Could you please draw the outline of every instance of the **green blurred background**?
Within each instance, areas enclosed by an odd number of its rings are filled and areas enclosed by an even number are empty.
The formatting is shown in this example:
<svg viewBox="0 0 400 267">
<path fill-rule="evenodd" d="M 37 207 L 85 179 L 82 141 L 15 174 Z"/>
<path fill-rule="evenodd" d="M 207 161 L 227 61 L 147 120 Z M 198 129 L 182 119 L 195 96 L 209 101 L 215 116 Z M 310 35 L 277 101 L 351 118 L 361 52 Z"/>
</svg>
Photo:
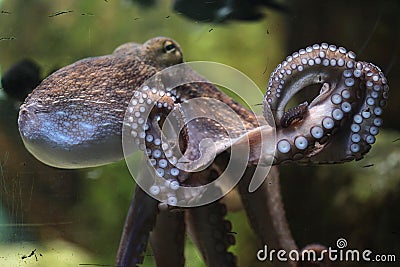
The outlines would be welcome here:
<svg viewBox="0 0 400 267">
<path fill-rule="evenodd" d="M 327 41 L 355 51 L 359 59 L 372 62 L 380 66 L 387 76 L 391 87 L 389 104 L 384 115 L 385 124 L 378 137 L 377 143 L 364 160 L 336 166 L 299 166 L 294 164 L 281 166 L 282 193 L 291 230 L 299 247 L 315 242 L 334 247 L 338 237 L 346 238 L 351 248 L 370 249 L 377 253 L 395 254 L 400 262 L 400 159 L 399 86 L 400 10 L 398 1 L 281 1 L 290 8 L 290 13 L 264 9 L 266 17 L 256 22 L 202 23 L 188 19 L 172 10 L 172 1 L 161 1 L 147 8 L 130 1 L 114 0 L 79 0 L 61 1 L 39 0 L 0 0 L 0 68 L 2 72 L 21 59 L 30 58 L 41 66 L 43 78 L 52 71 L 86 57 L 109 54 L 120 44 L 133 41 L 141 43 L 154 36 L 168 36 L 178 41 L 183 49 L 185 61 L 203 60 L 220 62 L 238 69 L 255 81 L 261 90 L 265 90 L 270 72 L 290 53 L 313 43 Z M 103 167 L 77 171 L 55 169 L 43 165 L 26 152 L 19 137 L 16 124 L 19 103 L 7 98 L 0 88 L 0 266 L 78 266 L 82 264 L 113 264 L 125 216 L 134 188 L 134 183 L 123 161 Z M 265 266 L 267 263 L 257 263 L 255 256 L 261 246 L 249 228 L 243 210 L 228 214 L 232 221 L 237 243 L 232 249 L 238 256 L 240 266 Z M 203 266 L 199 254 L 188 239 L 186 254 L 187 266 Z M 144 266 L 154 266 L 150 249 L 146 254 Z M 388 266 L 388 264 L 356 263 L 344 266 Z M 52 16 L 59 11 L 68 11 L 58 16 Z M 34 256 L 23 259 L 34 251 Z"/>
</svg>

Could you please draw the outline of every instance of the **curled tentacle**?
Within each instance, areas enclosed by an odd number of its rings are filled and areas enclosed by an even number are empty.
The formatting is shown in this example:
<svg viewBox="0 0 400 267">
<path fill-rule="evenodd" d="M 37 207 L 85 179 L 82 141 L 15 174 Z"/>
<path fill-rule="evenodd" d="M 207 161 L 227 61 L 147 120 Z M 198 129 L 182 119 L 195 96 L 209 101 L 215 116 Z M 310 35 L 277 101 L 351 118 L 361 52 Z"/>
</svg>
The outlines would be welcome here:
<svg viewBox="0 0 400 267">
<path fill-rule="evenodd" d="M 276 68 L 271 76 L 264 101 L 264 107 L 271 109 L 276 122 L 277 144 L 277 152 L 274 164 L 289 160 L 297 160 L 317 162 L 341 162 L 356 159 L 360 159 L 369 151 L 382 124 L 381 113 L 387 102 L 388 87 L 386 79 L 379 68 L 370 63 L 357 61 L 354 52 L 347 52 L 345 48 L 323 43 L 311 46 L 294 53 Z M 306 107 L 301 105 L 285 112 L 285 107 L 290 100 L 297 92 L 315 84 L 321 84 L 320 94 Z"/>
</svg>

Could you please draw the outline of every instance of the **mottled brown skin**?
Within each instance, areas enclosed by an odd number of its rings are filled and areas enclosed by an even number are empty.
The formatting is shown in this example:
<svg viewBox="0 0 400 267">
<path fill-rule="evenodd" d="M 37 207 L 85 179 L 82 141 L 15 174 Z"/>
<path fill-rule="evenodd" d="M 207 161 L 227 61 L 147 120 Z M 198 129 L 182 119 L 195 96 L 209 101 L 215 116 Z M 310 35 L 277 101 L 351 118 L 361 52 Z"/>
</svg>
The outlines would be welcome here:
<svg viewBox="0 0 400 267">
<path fill-rule="evenodd" d="M 26 100 L 26 102 L 33 98 L 40 96 L 43 104 L 54 102 L 58 100 L 63 101 L 67 101 L 71 98 L 84 96 L 86 101 L 112 101 L 114 109 L 124 109 L 127 103 L 133 95 L 133 91 L 141 85 L 146 80 L 157 72 L 169 66 L 183 62 L 182 53 L 178 44 L 168 38 L 160 37 L 149 40 L 142 45 L 134 43 L 128 43 L 120 46 L 110 55 L 88 58 L 78 61 L 56 72 L 43 81 Z M 164 47 L 172 44 L 176 47 L 175 51 L 170 52 Z"/>
<path fill-rule="evenodd" d="M 125 44 L 117 48 L 113 54 L 103 56 L 84 59 L 63 68 L 54 73 L 47 78 L 29 95 L 20 109 L 19 126 L 21 135 L 28 150 L 40 160 L 52 166 L 63 168 L 76 168 L 96 166 L 109 163 L 123 158 L 121 143 L 121 136 L 122 124 L 126 108 L 136 89 L 146 80 L 160 70 L 183 61 L 182 54 L 178 44 L 169 38 L 160 37 L 151 39 L 142 45 L 131 43 Z M 101 152 L 107 150 L 107 154 Z"/>
</svg>

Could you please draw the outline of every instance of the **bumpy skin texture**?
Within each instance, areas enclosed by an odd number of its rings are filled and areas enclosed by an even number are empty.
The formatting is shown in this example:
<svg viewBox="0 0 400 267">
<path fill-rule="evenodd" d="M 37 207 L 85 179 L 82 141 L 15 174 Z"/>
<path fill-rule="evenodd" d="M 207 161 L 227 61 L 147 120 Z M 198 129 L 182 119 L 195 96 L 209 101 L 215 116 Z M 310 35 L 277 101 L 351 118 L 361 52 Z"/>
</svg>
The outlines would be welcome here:
<svg viewBox="0 0 400 267">
<path fill-rule="evenodd" d="M 158 266 L 182 266 L 184 220 L 208 266 L 236 266 L 236 260 L 227 249 L 234 241 L 224 217 L 224 207 L 217 203 L 184 211 L 185 215 L 166 216 L 167 208 L 176 205 L 179 198 L 172 192 L 164 190 L 187 186 L 204 185 L 216 179 L 224 169 L 229 159 L 229 152 L 225 151 L 229 142 L 226 131 L 217 123 L 207 118 L 190 121 L 185 121 L 185 100 L 201 97 L 210 97 L 229 105 L 243 123 L 243 127 L 231 129 L 235 137 L 249 137 L 251 152 L 249 164 L 263 164 L 272 157 L 275 165 L 288 161 L 319 162 L 342 162 L 360 158 L 368 152 L 382 123 L 380 116 L 386 103 L 388 88 L 386 80 L 380 69 L 369 63 L 356 61 L 354 53 L 325 44 L 315 45 L 295 53 L 278 66 L 271 76 L 264 102 L 266 120 L 270 122 L 267 109 L 271 108 L 276 123 L 277 151 L 275 155 L 263 150 L 262 142 L 270 142 L 271 131 L 257 124 L 256 116 L 207 82 L 194 71 L 184 72 L 198 83 L 185 84 L 175 88 L 151 87 L 138 89 L 145 80 L 164 68 L 182 62 L 182 55 L 178 45 L 168 38 L 154 38 L 142 45 L 131 43 L 118 47 L 112 55 L 81 60 L 58 71 L 42 82 L 21 107 L 19 122 L 21 135 L 28 149 L 39 159 L 50 165 L 66 168 L 78 168 L 105 164 L 122 158 L 121 143 L 122 120 L 127 109 L 129 135 L 148 156 L 148 164 L 155 168 L 144 168 L 139 177 L 152 178 L 156 174 L 165 179 L 165 185 L 149 189 L 153 195 L 164 194 L 160 204 L 137 187 L 126 221 L 116 261 L 116 266 L 135 266 L 141 263 L 151 230 L 156 227 L 151 238 L 155 251 L 171 252 L 155 255 Z M 257 192 L 250 194 L 247 189 L 254 167 L 250 165 L 238 187 L 240 194 L 252 226 L 263 244 L 274 244 L 274 248 L 297 249 L 286 222 L 278 184 L 278 175 L 275 168 Z M 200 156 L 199 143 L 203 138 L 210 138 L 215 142 L 218 156 L 209 167 L 200 172 L 192 173 L 176 168 L 173 150 L 177 147 L 189 160 L 195 160 Z M 172 114 L 175 122 L 183 126 L 179 146 L 163 143 L 159 124 Z M 305 103 L 285 111 L 286 104 L 299 91 L 314 83 L 322 85 L 320 94 L 309 103 Z M 234 118 L 218 112 L 218 107 L 210 106 L 198 108 L 227 118 L 225 126 L 232 127 Z M 156 225 L 158 207 L 164 209 Z M 169 246 L 175 240 L 178 249 L 172 251 Z M 281 266 L 296 266 L 295 262 L 285 262 Z M 164 229 L 167 223 L 173 224 L 168 233 Z M 150 116 L 144 118 L 140 114 L 147 110 Z M 211 219 L 215 218 L 208 224 L 200 224 Z M 267 180 L 272 180 L 273 184 L 269 186 Z"/>
<path fill-rule="evenodd" d="M 160 37 L 152 39 L 141 45 L 134 43 L 125 44 L 119 47 L 110 55 L 84 59 L 59 70 L 48 77 L 30 94 L 21 107 L 18 123 L 21 135 L 27 149 L 40 160 L 49 165 L 61 168 L 78 168 L 95 166 L 105 164 L 122 159 L 123 155 L 121 145 L 121 130 L 126 107 L 134 93 L 135 89 L 158 71 L 168 66 L 182 62 L 182 54 L 178 44 L 168 38 Z"/>
</svg>

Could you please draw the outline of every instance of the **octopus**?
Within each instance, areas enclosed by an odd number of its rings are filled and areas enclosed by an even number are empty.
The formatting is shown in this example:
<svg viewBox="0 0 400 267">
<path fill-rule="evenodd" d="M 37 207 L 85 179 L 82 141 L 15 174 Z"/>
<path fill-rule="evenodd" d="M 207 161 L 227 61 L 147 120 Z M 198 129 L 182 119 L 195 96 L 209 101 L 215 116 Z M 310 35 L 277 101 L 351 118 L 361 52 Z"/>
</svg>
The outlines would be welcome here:
<svg viewBox="0 0 400 267">
<path fill-rule="evenodd" d="M 63 68 L 50 75 L 30 94 L 20 108 L 18 123 L 21 136 L 26 147 L 38 160 L 57 168 L 84 168 L 102 165 L 120 160 L 134 150 L 142 154 L 145 158 L 136 180 L 144 183 L 137 186 L 128 212 L 115 262 L 115 266 L 139 266 L 143 261 L 147 243 L 151 245 L 157 266 L 185 266 L 184 245 L 186 231 L 190 235 L 203 257 L 206 266 L 237 266 L 236 257 L 228 250 L 235 242 L 231 224 L 225 218 L 227 207 L 219 200 L 200 205 L 188 206 L 208 196 L 210 192 L 201 188 L 218 180 L 228 167 L 236 144 L 248 143 L 249 155 L 240 179 L 234 189 L 239 193 L 250 224 L 262 244 L 268 244 L 268 248 L 301 251 L 295 243 L 286 220 L 279 185 L 279 174 L 276 166 L 287 162 L 318 163 L 328 164 L 362 159 L 375 141 L 383 122 L 381 116 L 388 97 L 388 83 L 381 70 L 373 64 L 357 60 L 352 51 L 324 43 L 307 47 L 287 57 L 271 74 L 263 103 L 263 115 L 257 115 L 225 94 L 188 66 L 176 69 L 183 61 L 181 48 L 175 41 L 165 37 L 156 37 L 142 44 L 128 43 L 119 47 L 110 55 L 84 59 Z M 312 84 L 320 87 L 319 95 L 310 101 L 288 108 L 288 103 L 299 91 L 308 89 Z M 274 165 L 255 191 L 248 191 L 258 167 Z M 212 101 L 205 103 L 190 101 L 198 98 L 215 100 L 231 108 L 229 115 Z M 278 262 L 276 266 L 315 266 L 316 262 Z M 194 112 L 215 115 L 218 121 L 203 117 L 191 119 Z M 214 149 L 203 149 L 201 143 L 206 139 L 213 141 Z M 304 248 L 320 252 L 325 248 L 317 243 Z M 122 139 L 127 139 L 132 151 L 123 151 Z M 180 77 L 185 77 L 177 87 L 170 84 Z M 177 131 L 164 131 L 166 125 L 173 125 Z M 317 262 L 318 266 L 326 266 L 330 263 Z M 213 186 L 214 193 L 222 188 Z M 194 188 L 189 195 L 186 189 Z M 170 68 L 173 72 L 163 73 Z"/>
</svg>

